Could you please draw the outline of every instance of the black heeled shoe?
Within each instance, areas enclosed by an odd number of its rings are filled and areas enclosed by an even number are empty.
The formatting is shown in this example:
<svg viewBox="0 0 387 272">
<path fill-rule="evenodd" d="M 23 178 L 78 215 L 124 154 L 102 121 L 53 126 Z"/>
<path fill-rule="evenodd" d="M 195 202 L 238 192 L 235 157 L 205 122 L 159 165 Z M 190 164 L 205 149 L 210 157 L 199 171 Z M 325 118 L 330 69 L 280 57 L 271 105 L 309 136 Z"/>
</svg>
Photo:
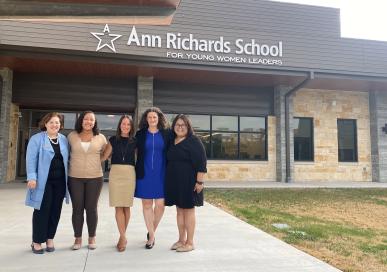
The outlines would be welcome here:
<svg viewBox="0 0 387 272">
<path fill-rule="evenodd" d="M 43 248 L 38 250 L 34 248 L 34 244 L 32 243 L 31 245 L 31 249 L 34 254 L 43 254 L 44 253 L 44 249 Z"/>
<path fill-rule="evenodd" d="M 146 249 L 152 249 L 154 247 L 155 243 L 155 238 L 152 244 L 150 244 L 146 243 L 145 246 Z"/>
<path fill-rule="evenodd" d="M 147 234 L 147 240 L 149 240 L 149 231 Z"/>
<path fill-rule="evenodd" d="M 48 252 L 54 252 L 55 251 L 55 247 L 48 247 L 47 245 L 46 250 Z"/>
</svg>

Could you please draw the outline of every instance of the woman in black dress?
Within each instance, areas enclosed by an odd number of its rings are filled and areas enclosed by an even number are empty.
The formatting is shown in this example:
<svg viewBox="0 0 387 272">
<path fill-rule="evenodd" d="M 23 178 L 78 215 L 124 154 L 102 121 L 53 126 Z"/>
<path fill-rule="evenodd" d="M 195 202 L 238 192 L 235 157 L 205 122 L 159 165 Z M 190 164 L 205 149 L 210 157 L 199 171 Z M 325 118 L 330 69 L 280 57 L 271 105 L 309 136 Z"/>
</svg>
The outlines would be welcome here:
<svg viewBox="0 0 387 272">
<path fill-rule="evenodd" d="M 180 252 L 187 252 L 194 249 L 193 239 L 195 228 L 195 206 L 203 206 L 203 188 L 204 186 L 203 179 L 206 172 L 206 154 L 203 145 L 198 137 L 194 135 L 190 120 L 184 114 L 180 114 L 175 117 L 172 126 L 175 138 L 173 143 L 171 144 L 167 153 L 167 163 L 165 193 L 165 202 L 166 206 L 171 206 L 176 205 L 177 209 L 177 223 L 179 234 L 179 240 L 172 245 L 171 249 Z"/>
</svg>

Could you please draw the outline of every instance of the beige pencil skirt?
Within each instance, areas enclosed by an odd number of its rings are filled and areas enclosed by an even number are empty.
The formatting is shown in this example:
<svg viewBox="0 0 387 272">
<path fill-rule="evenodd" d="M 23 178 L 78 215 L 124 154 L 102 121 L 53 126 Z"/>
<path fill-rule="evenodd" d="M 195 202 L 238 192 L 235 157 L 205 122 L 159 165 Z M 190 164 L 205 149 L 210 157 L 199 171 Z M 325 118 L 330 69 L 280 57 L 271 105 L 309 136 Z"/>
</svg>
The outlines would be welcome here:
<svg viewBox="0 0 387 272">
<path fill-rule="evenodd" d="M 134 166 L 130 165 L 125 165 L 113 164 L 110 171 L 109 178 L 109 203 L 111 207 L 132 207 L 133 203 L 134 194 L 135 188 L 135 181 L 136 179 Z"/>
</svg>

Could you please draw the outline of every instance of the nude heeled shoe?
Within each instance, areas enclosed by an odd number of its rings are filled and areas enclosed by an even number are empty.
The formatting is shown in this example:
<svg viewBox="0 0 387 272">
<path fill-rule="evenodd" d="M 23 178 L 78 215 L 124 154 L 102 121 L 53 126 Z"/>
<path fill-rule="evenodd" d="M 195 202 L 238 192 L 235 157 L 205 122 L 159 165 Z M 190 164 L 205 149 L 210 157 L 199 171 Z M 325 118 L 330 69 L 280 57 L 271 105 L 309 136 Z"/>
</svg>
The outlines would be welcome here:
<svg viewBox="0 0 387 272">
<path fill-rule="evenodd" d="M 78 238 L 76 238 L 74 243 L 71 247 L 72 250 L 79 250 L 82 246 L 82 240 Z"/>
</svg>

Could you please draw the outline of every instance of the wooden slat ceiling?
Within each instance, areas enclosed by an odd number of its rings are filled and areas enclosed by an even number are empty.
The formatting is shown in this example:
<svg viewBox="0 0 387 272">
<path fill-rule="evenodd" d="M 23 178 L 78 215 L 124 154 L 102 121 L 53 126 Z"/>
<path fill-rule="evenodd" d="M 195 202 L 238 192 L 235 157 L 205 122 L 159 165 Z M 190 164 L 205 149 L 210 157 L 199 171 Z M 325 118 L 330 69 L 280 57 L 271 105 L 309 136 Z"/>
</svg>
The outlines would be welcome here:
<svg viewBox="0 0 387 272">
<path fill-rule="evenodd" d="M 269 74 L 261 74 L 199 70 L 171 68 L 161 68 L 120 64 L 113 64 L 89 62 L 57 60 L 47 59 L 20 58 L 5 56 L 0 56 L 0 67 L 8 67 L 16 73 L 36 73 L 66 75 L 106 77 L 115 78 L 124 78 L 142 76 L 153 76 L 155 80 L 160 80 L 187 83 L 196 83 L 222 85 L 241 86 L 272 87 L 278 85 L 291 86 L 295 86 L 306 78 L 299 76 L 293 76 Z M 316 74 L 316 78 L 307 84 L 304 88 L 333 90 L 356 91 L 381 90 L 387 90 L 387 81 L 360 78 L 320 77 Z"/>
<path fill-rule="evenodd" d="M 65 22 L 96 23 L 138 24 L 157 25 L 168 25 L 170 24 L 178 6 L 181 0 L 92 0 L 36 0 L 32 1 L 28 0 L 0 0 L 0 19 L 15 20 L 40 21 Z"/>
<path fill-rule="evenodd" d="M 300 77 L 281 76 L 266 74 L 250 74 L 231 72 L 223 72 L 200 70 L 181 69 L 171 68 L 161 68 L 138 66 L 118 64 L 96 63 L 86 62 L 40 59 L 34 59 L 10 57 L 0 56 L 0 67 L 8 67 L 16 73 L 37 73 L 67 75 L 80 75 L 101 77 L 122 78 L 142 76 L 153 76 L 155 80 L 171 81 L 185 83 L 197 83 L 221 85 L 269 87 L 275 85 L 282 84 L 294 86 L 304 78 Z"/>
</svg>

